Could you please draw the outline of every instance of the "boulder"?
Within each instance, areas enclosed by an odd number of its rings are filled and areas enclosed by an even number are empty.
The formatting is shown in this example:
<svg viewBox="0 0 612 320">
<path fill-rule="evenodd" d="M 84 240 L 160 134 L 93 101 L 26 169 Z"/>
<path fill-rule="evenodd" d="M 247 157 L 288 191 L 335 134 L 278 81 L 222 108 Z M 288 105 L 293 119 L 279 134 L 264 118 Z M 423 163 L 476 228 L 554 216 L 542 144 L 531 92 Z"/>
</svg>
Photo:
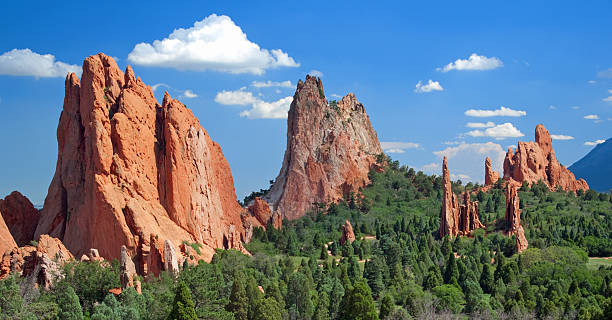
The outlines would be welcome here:
<svg viewBox="0 0 612 320">
<path fill-rule="evenodd" d="M 0 199 L 0 211 L 3 219 L 18 246 L 24 246 L 29 244 L 34 238 L 34 234 L 39 218 L 39 212 L 32 204 L 29 199 L 17 191 L 14 191 L 3 199 Z"/>
<path fill-rule="evenodd" d="M 267 224 L 272 218 L 272 212 L 267 202 L 260 197 L 256 197 L 248 208 L 249 210 L 256 218 L 263 227 L 267 226 Z"/>
<path fill-rule="evenodd" d="M 243 210 L 236 200 L 232 174 L 219 145 L 215 143 L 186 106 L 166 93 L 161 106 L 156 100 L 151 88 L 135 76 L 130 66 L 123 73 L 112 58 L 103 53 L 85 58 L 81 80 L 73 72 L 66 77 L 64 103 L 57 131 L 58 151 L 56 169 L 34 235 L 49 234 L 62 240 L 68 249 L 78 255 L 87 254 L 90 248 L 97 248 L 101 257 L 109 260 L 121 257 L 120 249 L 123 245 L 139 265 L 137 269 L 142 271 L 147 248 L 150 234 L 158 235 L 162 239 L 178 243 L 185 241 L 201 243 L 209 254 L 204 260 L 211 261 L 215 248 L 227 248 L 226 239 L 232 234 L 231 248 L 246 251 L 241 242 L 244 231 L 241 218 Z"/>
<path fill-rule="evenodd" d="M 511 148 L 508 149 L 504 162 L 504 179 L 509 183 L 519 186 L 526 182 L 531 185 L 541 180 L 544 183 L 552 190 L 561 189 L 567 191 L 577 192 L 577 190 L 588 190 L 589 187 L 586 181 L 582 179 L 576 180 L 574 174 L 558 162 L 555 155 L 550 134 L 543 125 L 539 124 L 536 128 L 535 133 L 535 142 L 523 142 L 519 141 L 516 151 Z"/>
<path fill-rule="evenodd" d="M 263 198 L 272 205 L 272 211 L 280 210 L 282 217 L 290 220 L 298 218 L 314 208 L 313 203 L 328 203 L 337 201 L 352 193 L 356 193 L 369 184 L 368 172 L 376 163 L 376 156 L 383 153 L 378 139 L 363 105 L 356 98 L 354 94 L 350 93 L 337 102 L 326 100 L 321 79 L 307 75 L 305 81 L 299 81 L 288 114 L 287 145 L 281 169 L 270 190 Z"/>
</svg>

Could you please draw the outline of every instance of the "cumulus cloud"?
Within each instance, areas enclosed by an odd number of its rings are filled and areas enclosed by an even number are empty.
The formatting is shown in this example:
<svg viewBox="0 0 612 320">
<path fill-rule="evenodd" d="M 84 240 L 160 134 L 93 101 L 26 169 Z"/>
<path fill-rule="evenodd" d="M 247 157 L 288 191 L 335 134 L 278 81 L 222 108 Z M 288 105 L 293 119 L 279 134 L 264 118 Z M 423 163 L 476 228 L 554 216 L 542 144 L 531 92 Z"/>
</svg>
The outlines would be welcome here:
<svg viewBox="0 0 612 320">
<path fill-rule="evenodd" d="M 601 139 L 593 141 L 586 141 L 584 144 L 584 145 L 589 146 L 594 146 L 605 142 L 605 140 Z"/>
<path fill-rule="evenodd" d="M 605 98 L 601 99 L 605 102 L 609 102 L 612 103 L 612 95 L 610 96 L 609 96 Z M 608 93 L 612 94 L 612 89 L 611 89 L 607 91 L 609 92 Z"/>
<path fill-rule="evenodd" d="M 267 80 L 269 81 L 252 81 L 251 86 L 258 88 L 279 87 L 290 88 L 294 87 L 294 86 L 290 80 L 289 80 L 278 82 Z"/>
<path fill-rule="evenodd" d="M 308 75 L 316 77 L 322 78 L 324 74 L 321 71 L 317 70 L 311 70 L 308 74 Z"/>
<path fill-rule="evenodd" d="M 442 68 L 438 68 L 439 71 L 446 72 L 453 70 L 490 70 L 498 68 L 503 66 L 503 62 L 499 59 L 495 57 L 490 58 L 485 56 L 481 56 L 475 53 L 474 53 L 467 59 L 458 59 L 454 62 L 448 64 Z"/>
<path fill-rule="evenodd" d="M 188 89 L 184 91 L 183 96 L 183 97 L 188 98 L 195 98 L 199 96 L 192 91 Z"/>
<path fill-rule="evenodd" d="M 600 71 L 597 73 L 598 77 L 603 78 L 612 78 L 612 68 L 611 68 L 604 70 Z"/>
<path fill-rule="evenodd" d="M 584 116 L 584 119 L 591 120 L 598 120 L 600 119 L 598 115 L 592 114 Z"/>
<path fill-rule="evenodd" d="M 227 91 L 225 90 L 218 92 L 215 98 L 215 102 L 225 105 L 232 105 L 245 106 L 250 105 L 252 109 L 245 110 L 240 113 L 240 116 L 249 118 L 250 119 L 280 119 L 287 118 L 288 111 L 293 98 L 290 96 L 271 102 L 267 102 L 255 96 L 244 88 L 234 91 Z"/>
<path fill-rule="evenodd" d="M 468 132 L 467 134 L 473 137 L 490 137 L 499 140 L 507 138 L 521 137 L 525 135 L 519 131 L 516 127 L 514 127 L 512 123 L 505 123 L 503 124 L 497 125 L 493 127 L 488 128 L 484 130 L 473 130 Z"/>
<path fill-rule="evenodd" d="M 429 174 L 434 174 L 441 175 L 442 170 L 441 163 L 442 162 L 433 162 L 435 163 L 431 163 L 423 165 L 420 169 L 422 171 Z"/>
<path fill-rule="evenodd" d="M 594 80 L 589 80 L 588 83 L 590 84 L 594 84 L 597 82 Z"/>
<path fill-rule="evenodd" d="M 409 142 L 380 142 L 381 146 L 383 150 L 387 153 L 405 153 L 405 149 L 419 148 L 421 146 L 417 143 Z"/>
<path fill-rule="evenodd" d="M 484 123 L 476 122 L 468 122 L 466 125 L 466 127 L 473 128 L 485 128 L 494 127 L 495 125 L 495 123 L 489 121 L 489 122 Z"/>
<path fill-rule="evenodd" d="M 427 84 L 423 85 L 421 80 L 416 84 L 414 92 L 421 93 L 436 91 L 443 91 L 443 88 L 438 81 L 433 81 L 430 79 Z"/>
<path fill-rule="evenodd" d="M 575 138 L 573 136 L 565 135 L 561 135 L 551 134 L 552 141 L 553 140 L 571 140 Z"/>
<path fill-rule="evenodd" d="M 456 146 L 448 147 L 442 150 L 433 152 L 440 160 L 436 167 L 430 164 L 431 168 L 436 170 L 435 174 L 441 175 L 441 159 L 446 156 L 451 174 L 456 174 L 455 178 L 460 178 L 463 180 L 470 180 L 481 183 L 484 182 L 484 161 L 487 156 L 491 158 L 493 169 L 499 172 L 502 168 L 505 152 L 499 144 L 492 142 L 484 143 L 462 143 Z M 468 177 L 461 178 L 460 174 Z"/>
<path fill-rule="evenodd" d="M 500 109 L 493 110 L 471 109 L 465 111 L 465 116 L 478 117 L 493 117 L 497 116 L 518 117 L 525 116 L 527 111 L 516 110 L 502 106 L 501 105 Z"/>
<path fill-rule="evenodd" d="M 298 63 L 286 53 L 279 49 L 267 50 L 248 40 L 247 35 L 228 16 L 212 14 L 201 21 L 195 22 L 192 28 L 180 28 L 173 31 L 168 37 L 161 40 L 156 40 L 151 44 L 142 42 L 136 45 L 128 56 L 128 60 L 133 63 L 139 65 L 173 68 L 179 70 L 203 71 L 208 70 L 238 74 L 242 73 L 263 74 L 267 69 L 281 67 L 299 67 Z"/>
<path fill-rule="evenodd" d="M 46 54 L 42 55 L 27 49 L 14 49 L 0 55 L 0 74 L 4 75 L 19 76 L 32 76 L 40 78 L 64 77 L 69 73 L 73 72 L 80 75 L 82 71 L 80 67 L 55 60 L 55 56 L 51 54 Z"/>
<path fill-rule="evenodd" d="M 572 108 L 573 110 L 577 110 L 581 108 L 578 106 L 573 106 Z"/>
<path fill-rule="evenodd" d="M 552 105 L 550 105 L 549 108 L 551 110 L 556 110 L 557 109 L 556 106 Z"/>
<path fill-rule="evenodd" d="M 169 89 L 169 91 L 175 92 L 180 94 L 180 98 L 196 98 L 199 96 L 191 90 L 190 89 L 184 90 L 176 89 L 167 84 L 163 83 L 158 83 L 151 86 L 151 87 L 154 92 L 158 89 L 162 87 Z"/>
</svg>

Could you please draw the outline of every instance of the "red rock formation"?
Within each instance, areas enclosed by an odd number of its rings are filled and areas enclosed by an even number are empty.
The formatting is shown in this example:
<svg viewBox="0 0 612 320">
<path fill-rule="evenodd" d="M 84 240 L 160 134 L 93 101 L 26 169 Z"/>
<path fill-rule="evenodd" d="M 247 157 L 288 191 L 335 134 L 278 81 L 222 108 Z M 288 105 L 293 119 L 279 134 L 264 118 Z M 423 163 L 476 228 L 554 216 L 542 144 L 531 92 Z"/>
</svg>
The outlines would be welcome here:
<svg viewBox="0 0 612 320">
<path fill-rule="evenodd" d="M 540 179 L 552 190 L 560 188 L 566 191 L 589 190 L 587 182 L 582 179 L 576 180 L 574 174 L 557 161 L 552 145 L 552 140 L 549 133 L 541 123 L 535 130 L 535 142 L 518 142 L 518 147 L 516 152 L 509 148 L 504 161 L 504 179 L 518 186 L 525 182 L 530 184 L 537 183 Z"/>
<path fill-rule="evenodd" d="M 47 289 L 57 278 L 61 276 L 60 271 L 62 266 L 74 259 L 73 255 L 66 248 L 59 239 L 53 238 L 47 235 L 41 235 L 38 240 L 36 247 L 29 245 L 17 248 L 16 247 L 9 251 L 5 252 L 2 259 L 0 279 L 4 278 L 10 274 L 18 274 L 26 278 L 29 283 L 43 287 Z"/>
<path fill-rule="evenodd" d="M 0 212 L 14 239 L 18 246 L 24 246 L 34 239 L 34 234 L 39 218 L 39 213 L 38 211 L 27 198 L 17 191 L 14 191 L 4 199 L 0 199 Z"/>
<path fill-rule="evenodd" d="M 351 224 L 348 220 L 344 220 L 346 221 L 342 227 L 342 235 L 340 239 L 340 245 L 344 245 L 347 241 L 352 244 L 355 240 L 356 238 Z"/>
<path fill-rule="evenodd" d="M 485 185 L 487 186 L 495 184 L 499 179 L 500 176 L 498 172 L 494 171 L 492 168 L 491 161 L 489 157 L 486 157 L 485 164 Z"/>
<path fill-rule="evenodd" d="M 74 73 L 67 76 L 64 105 L 57 131 L 58 145 L 58 157 L 55 175 L 51 183 L 35 235 L 47 233 L 62 240 L 73 253 L 81 255 L 91 248 L 97 248 L 102 256 L 108 259 L 119 258 L 121 245 L 125 245 L 130 256 L 139 259 L 147 248 L 150 234 L 159 235 L 160 239 L 179 244 L 184 240 L 203 244 L 210 260 L 215 248 L 235 248 L 243 251 L 242 242 L 245 232 L 241 218 L 242 209 L 236 200 L 231 172 L 218 144 L 214 143 L 187 107 L 166 93 L 161 107 L 157 102 L 150 87 L 136 78 L 130 66 L 123 73 L 112 59 L 102 53 L 85 59 L 81 82 Z"/>
<path fill-rule="evenodd" d="M 253 202 L 248 208 L 250 212 L 254 215 L 261 225 L 265 227 L 272 217 L 272 213 L 268 204 L 266 201 L 259 197 L 256 197 Z"/>
<path fill-rule="evenodd" d="M 441 238 L 448 235 L 450 237 L 458 235 L 458 225 L 457 220 L 459 208 L 457 198 L 455 194 L 452 190 L 452 185 L 450 180 L 450 176 L 447 164 L 447 160 L 445 156 L 443 159 L 443 193 L 441 215 L 441 219 L 439 233 Z"/>
<path fill-rule="evenodd" d="M 520 222 L 520 204 L 517 189 L 513 184 L 508 184 L 506 188 L 506 214 L 505 212 L 506 229 L 505 231 L 509 236 L 516 235 L 516 242 L 517 252 L 521 252 L 527 249 L 528 243 L 526 239 L 524 234 L 524 230 Z"/>
<path fill-rule="evenodd" d="M 440 237 L 448 236 L 453 237 L 459 235 L 469 235 L 473 230 L 486 227 L 479 221 L 478 202 L 474 201 L 470 201 L 470 194 L 466 190 L 463 195 L 463 203 L 459 206 L 456 194 L 452 191 L 452 187 L 446 157 L 443 157 L 443 194 L 441 214 L 441 219 L 439 231 Z"/>
<path fill-rule="evenodd" d="M 284 218 L 293 219 L 303 216 L 307 211 L 313 208 L 313 203 L 338 201 L 351 192 L 357 192 L 369 183 L 368 172 L 376 162 L 376 156 L 382 152 L 376 133 L 372 127 L 362 104 L 357 101 L 354 94 L 350 93 L 335 104 L 330 104 L 325 98 L 321 80 L 307 75 L 305 82 L 299 81 L 288 115 L 287 147 L 281 170 L 265 199 L 273 205 L 273 211 L 280 210 Z"/>
<path fill-rule="evenodd" d="M 0 251 L 3 253 L 16 247 L 17 247 L 17 245 L 6 224 L 2 216 L 1 211 L 0 214 Z"/>
</svg>

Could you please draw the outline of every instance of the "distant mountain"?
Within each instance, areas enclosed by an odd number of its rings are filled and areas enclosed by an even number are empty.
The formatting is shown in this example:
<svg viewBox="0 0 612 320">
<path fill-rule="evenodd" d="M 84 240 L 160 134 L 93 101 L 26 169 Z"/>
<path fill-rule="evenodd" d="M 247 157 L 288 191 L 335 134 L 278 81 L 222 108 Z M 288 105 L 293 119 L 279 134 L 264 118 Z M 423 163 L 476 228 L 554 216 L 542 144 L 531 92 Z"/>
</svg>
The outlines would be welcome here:
<svg viewBox="0 0 612 320">
<path fill-rule="evenodd" d="M 569 168 L 574 174 L 576 178 L 582 178 L 586 180 L 591 189 L 601 192 L 609 192 L 612 188 L 612 138 L 610 138 L 603 143 L 599 144 L 581 159 L 570 166 Z"/>
</svg>

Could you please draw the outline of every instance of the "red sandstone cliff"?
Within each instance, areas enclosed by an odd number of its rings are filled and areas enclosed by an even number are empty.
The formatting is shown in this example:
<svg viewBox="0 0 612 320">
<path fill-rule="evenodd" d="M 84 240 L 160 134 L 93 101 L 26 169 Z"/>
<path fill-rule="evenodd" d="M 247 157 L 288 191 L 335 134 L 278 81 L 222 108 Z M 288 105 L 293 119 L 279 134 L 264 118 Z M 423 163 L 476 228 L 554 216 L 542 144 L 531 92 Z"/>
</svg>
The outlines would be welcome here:
<svg viewBox="0 0 612 320">
<path fill-rule="evenodd" d="M 495 184 L 499 179 L 499 173 L 493 170 L 492 168 L 491 161 L 489 157 L 486 157 L 485 164 L 485 185 L 487 186 Z"/>
<path fill-rule="evenodd" d="M 13 248 L 17 247 L 17 245 L 6 224 L 4 220 L 0 214 L 0 251 L 3 253 Z"/>
<path fill-rule="evenodd" d="M 351 192 L 357 192 L 369 183 L 368 173 L 372 165 L 376 163 L 376 156 L 382 152 L 378 139 L 362 104 L 358 102 L 354 94 L 350 93 L 335 104 L 330 104 L 325 97 L 321 80 L 307 75 L 305 82 L 299 81 L 288 115 L 287 145 L 281 170 L 265 199 L 272 205 L 274 211 L 279 210 L 286 219 L 298 218 L 311 209 L 314 202 L 328 202 L 338 201 Z"/>
<path fill-rule="evenodd" d="M 463 202 L 460 206 L 456 195 L 452 190 L 452 186 L 446 158 L 445 156 L 443 159 L 443 195 L 441 213 L 441 218 L 439 231 L 440 237 L 448 236 L 452 237 L 460 235 L 469 235 L 473 230 L 486 227 L 479 221 L 478 205 L 478 201 L 471 201 L 469 192 L 465 191 L 463 195 Z"/>
<path fill-rule="evenodd" d="M 4 199 L 0 199 L 0 210 L 3 219 L 18 246 L 24 246 L 30 243 L 30 241 L 34 239 L 34 234 L 39 218 L 39 212 L 26 197 L 17 191 L 14 191 Z"/>
<path fill-rule="evenodd" d="M 530 184 L 537 183 L 540 179 L 552 190 L 561 189 L 575 192 L 580 189 L 585 190 L 589 189 L 587 182 L 582 179 L 576 180 L 575 175 L 557 161 L 552 144 L 551 136 L 544 126 L 540 124 L 535 128 L 535 142 L 518 142 L 518 147 L 515 152 L 512 148 L 508 149 L 504 162 L 504 179 L 514 184 L 520 186 L 524 181 Z"/>
<path fill-rule="evenodd" d="M 56 168 L 34 237 L 44 234 L 59 238 L 74 255 L 79 256 L 96 247 L 106 259 L 120 258 L 122 245 L 141 265 L 146 263 L 144 254 L 150 246 L 151 235 L 178 245 L 184 241 L 203 244 L 204 257 L 209 260 L 214 253 L 214 248 L 242 248 L 241 241 L 247 240 L 241 217 L 242 209 L 236 200 L 231 172 L 218 144 L 214 142 L 186 106 L 166 94 L 161 105 L 155 99 L 152 89 L 135 76 L 130 66 L 123 73 L 112 59 L 102 53 L 85 59 L 81 81 L 74 73 L 66 77 L 64 104 L 57 131 L 58 155 Z"/>
<path fill-rule="evenodd" d="M 517 189 L 513 184 L 508 184 L 506 188 L 506 214 L 505 212 L 506 229 L 505 231 L 509 236 L 516 235 L 516 244 L 517 252 L 521 252 L 527 249 L 528 243 L 526 239 L 524 234 L 524 230 L 520 222 L 520 204 Z"/>
</svg>

